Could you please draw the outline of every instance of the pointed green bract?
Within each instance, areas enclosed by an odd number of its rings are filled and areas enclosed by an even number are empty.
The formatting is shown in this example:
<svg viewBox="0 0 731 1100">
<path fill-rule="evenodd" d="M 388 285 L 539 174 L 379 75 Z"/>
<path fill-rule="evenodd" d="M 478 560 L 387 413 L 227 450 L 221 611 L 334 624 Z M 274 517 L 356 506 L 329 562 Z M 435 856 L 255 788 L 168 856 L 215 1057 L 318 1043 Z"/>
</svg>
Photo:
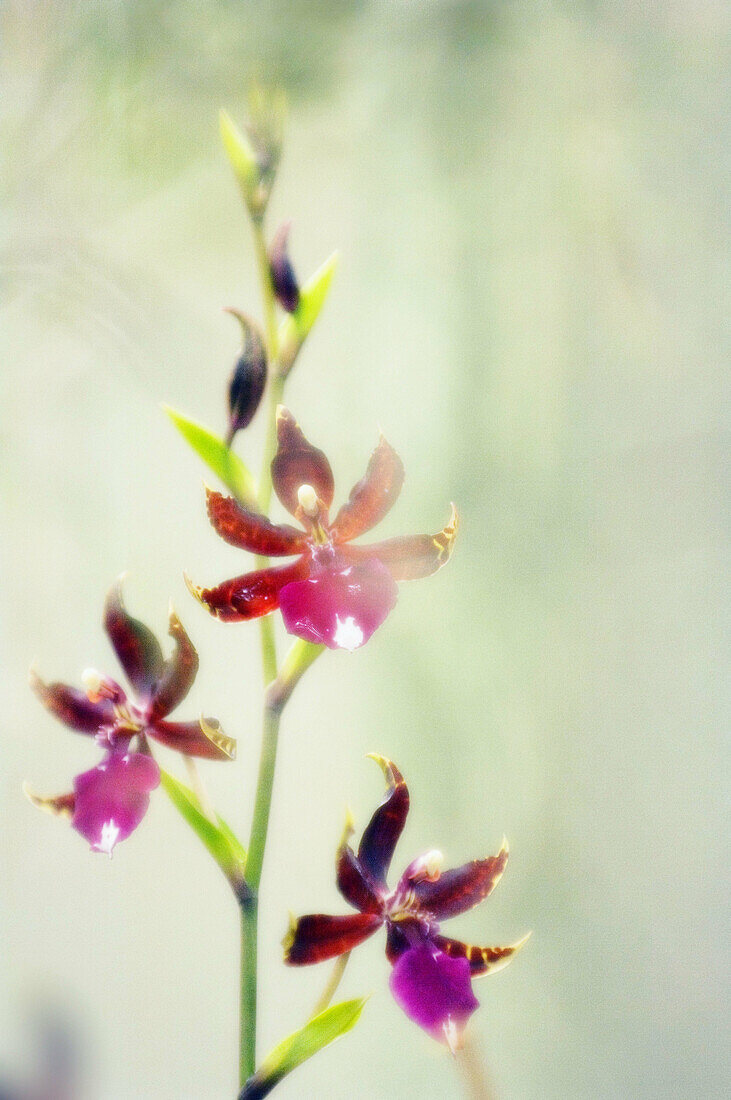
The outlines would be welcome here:
<svg viewBox="0 0 731 1100">
<path fill-rule="evenodd" d="M 219 116 L 221 136 L 225 151 L 241 188 L 245 201 L 249 202 L 253 191 L 258 182 L 259 170 L 255 153 L 250 141 L 239 129 L 225 110 L 221 110 Z"/>
<path fill-rule="evenodd" d="M 164 410 L 183 437 L 230 491 L 239 502 L 249 508 L 255 507 L 256 495 L 253 477 L 247 467 L 236 454 L 227 447 L 224 441 L 215 435 L 207 428 L 170 407 L 163 405 Z"/>
<path fill-rule="evenodd" d="M 289 1073 L 324 1047 L 352 1029 L 358 1021 L 368 998 L 360 998 L 342 1002 L 328 1008 L 282 1041 L 271 1051 L 255 1074 L 249 1080 L 240 1094 L 239 1100 L 261 1100 Z"/>
<path fill-rule="evenodd" d="M 244 882 L 246 855 L 245 849 L 225 821 L 216 814 L 216 823 L 210 820 L 203 811 L 199 800 L 194 792 L 161 768 L 161 785 L 172 802 L 211 854 L 221 868 L 236 892 L 240 892 Z"/>
<path fill-rule="evenodd" d="M 338 253 L 334 252 L 300 290 L 299 304 L 294 312 L 286 318 L 280 329 L 279 338 L 280 353 L 279 358 L 279 370 L 282 376 L 286 376 L 292 367 L 302 345 L 318 317 L 326 298 L 338 261 Z"/>
</svg>

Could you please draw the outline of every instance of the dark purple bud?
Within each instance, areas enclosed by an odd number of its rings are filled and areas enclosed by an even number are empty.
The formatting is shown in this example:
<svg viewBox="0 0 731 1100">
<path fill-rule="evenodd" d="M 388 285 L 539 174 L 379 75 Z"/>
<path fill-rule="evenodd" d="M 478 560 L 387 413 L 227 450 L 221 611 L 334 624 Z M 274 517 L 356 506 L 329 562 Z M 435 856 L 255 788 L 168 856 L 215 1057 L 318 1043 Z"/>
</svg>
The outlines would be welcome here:
<svg viewBox="0 0 731 1100">
<path fill-rule="evenodd" d="M 230 446 L 236 432 L 247 427 L 253 418 L 261 401 L 267 379 L 267 358 L 265 344 L 259 329 L 248 317 L 234 309 L 226 310 L 239 321 L 242 331 L 242 348 L 230 379 L 228 395 L 229 407 L 229 429 L 226 443 Z"/>
<path fill-rule="evenodd" d="M 276 296 L 282 308 L 291 314 L 297 309 L 299 302 L 299 287 L 296 276 L 289 258 L 288 247 L 288 238 L 292 222 L 285 222 L 278 229 L 272 241 L 269 251 L 269 261 L 273 288 Z"/>
</svg>

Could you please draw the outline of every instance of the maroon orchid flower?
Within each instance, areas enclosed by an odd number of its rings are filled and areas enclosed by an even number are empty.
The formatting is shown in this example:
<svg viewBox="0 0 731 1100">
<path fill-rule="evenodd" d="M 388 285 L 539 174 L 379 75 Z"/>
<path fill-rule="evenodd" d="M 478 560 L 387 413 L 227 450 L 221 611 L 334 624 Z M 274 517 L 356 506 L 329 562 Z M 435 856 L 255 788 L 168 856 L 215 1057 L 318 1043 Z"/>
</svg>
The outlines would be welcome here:
<svg viewBox="0 0 731 1100">
<path fill-rule="evenodd" d="M 224 621 L 243 621 L 280 609 L 287 631 L 311 642 L 352 650 L 364 644 L 385 619 L 397 600 L 397 581 L 430 576 L 449 560 L 454 549 L 458 520 L 454 507 L 448 524 L 438 534 L 394 538 L 366 546 L 353 546 L 351 540 L 365 533 L 382 520 L 398 496 L 404 477 L 402 461 L 383 437 L 372 455 L 365 476 L 354 487 L 332 522 L 328 513 L 334 497 L 334 478 L 325 454 L 308 442 L 289 410 L 279 407 L 277 421 L 278 449 L 271 466 L 273 487 L 283 506 L 301 523 L 301 530 L 286 524 L 278 525 L 215 491 L 207 490 L 208 515 L 215 531 L 230 544 L 266 557 L 297 556 L 294 563 L 251 572 L 209 589 L 197 588 L 186 578 L 190 591 L 213 615 Z"/>
<path fill-rule="evenodd" d="M 169 722 L 166 717 L 186 696 L 198 671 L 198 656 L 175 611 L 170 610 L 169 631 L 176 645 L 172 658 L 166 661 L 156 638 L 148 628 L 127 614 L 122 598 L 120 581 L 110 590 L 105 607 L 104 626 L 137 698 L 131 700 L 117 682 L 90 669 L 82 675 L 85 693 L 61 683 L 45 684 L 32 670 L 30 684 L 48 710 L 72 729 L 94 737 L 105 753 L 97 766 L 75 777 L 73 792 L 45 799 L 26 791 L 34 805 L 70 819 L 72 826 L 88 840 L 93 850 L 111 854 L 116 843 L 127 838 L 140 822 L 148 809 L 150 792 L 160 783 L 160 770 L 147 749 L 146 738 L 152 738 L 186 755 L 212 759 L 227 759 L 235 757 L 235 741 L 223 734 L 215 719 L 201 719 L 197 722 Z"/>
<path fill-rule="evenodd" d="M 359 912 L 346 916 L 308 915 L 293 921 L 284 943 L 287 965 L 309 965 L 347 953 L 385 924 L 387 932 L 386 954 L 393 967 L 389 984 L 395 999 L 407 1015 L 433 1037 L 457 1049 L 466 1023 L 479 1004 L 472 990 L 471 979 L 503 968 L 528 937 L 507 947 L 479 947 L 441 936 L 439 922 L 469 910 L 489 895 L 504 872 L 508 856 L 507 841 L 496 856 L 472 862 L 453 870 L 441 872 L 442 856 L 437 850 L 428 852 L 411 862 L 392 891 L 386 880 L 394 849 L 404 826 L 409 808 L 409 793 L 402 775 L 391 761 L 374 754 L 386 777 L 387 793 L 364 832 L 356 855 L 347 842 L 352 831 L 349 821 L 337 855 L 337 884 L 342 896 Z"/>
</svg>

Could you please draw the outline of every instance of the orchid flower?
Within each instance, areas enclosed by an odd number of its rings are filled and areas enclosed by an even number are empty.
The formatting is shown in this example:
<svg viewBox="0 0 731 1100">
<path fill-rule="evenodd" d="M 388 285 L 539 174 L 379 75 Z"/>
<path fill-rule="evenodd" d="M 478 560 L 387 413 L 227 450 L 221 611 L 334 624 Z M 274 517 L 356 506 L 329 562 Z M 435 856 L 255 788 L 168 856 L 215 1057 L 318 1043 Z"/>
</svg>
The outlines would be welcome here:
<svg viewBox="0 0 731 1100">
<path fill-rule="evenodd" d="M 127 838 L 142 820 L 148 808 L 150 792 L 160 783 L 160 769 L 147 748 L 148 736 L 185 755 L 214 759 L 235 758 L 235 742 L 222 733 L 216 720 L 202 718 L 196 722 L 169 722 L 166 717 L 187 695 L 198 669 L 198 655 L 174 610 L 170 610 L 169 631 L 176 645 L 172 657 L 166 661 L 156 638 L 149 629 L 126 613 L 119 580 L 111 589 L 106 600 L 104 626 L 136 696 L 132 699 L 115 680 L 88 668 L 82 676 L 85 692 L 61 683 L 45 684 L 33 670 L 30 677 L 31 686 L 48 710 L 70 728 L 94 738 L 104 752 L 99 764 L 75 777 L 72 792 L 47 799 L 25 791 L 37 807 L 70 819 L 71 825 L 88 840 L 93 850 L 111 854 L 116 843 Z"/>
<path fill-rule="evenodd" d="M 479 1003 L 472 990 L 472 979 L 504 968 L 528 937 L 505 947 L 479 947 L 441 935 L 439 921 L 459 915 L 480 903 L 491 893 L 505 870 L 509 853 L 506 840 L 497 855 L 442 872 L 443 854 L 433 849 L 411 862 L 392 891 L 387 884 L 387 875 L 395 847 L 403 829 L 409 809 L 409 793 L 403 777 L 392 761 L 373 755 L 387 779 L 386 796 L 373 815 L 362 836 L 357 855 L 347 843 L 352 829 L 349 821 L 337 854 L 337 885 L 344 898 L 358 911 L 347 916 L 309 915 L 294 920 L 284 942 L 286 964 L 307 965 L 330 959 L 350 951 L 384 925 L 387 933 L 386 955 L 393 968 L 389 982 L 392 994 L 404 1013 L 433 1037 L 448 1044 L 453 1051 L 460 1045 L 465 1025 Z"/>
<path fill-rule="evenodd" d="M 371 457 L 365 474 L 331 522 L 328 513 L 334 497 L 334 478 L 326 455 L 307 440 L 291 413 L 280 406 L 277 419 L 278 448 L 271 466 L 273 487 L 281 503 L 301 525 L 299 529 L 287 524 L 278 525 L 214 490 L 207 489 L 208 516 L 216 532 L 230 544 L 265 557 L 296 556 L 294 563 L 252 571 L 209 589 L 195 586 L 186 578 L 190 591 L 213 615 L 224 621 L 243 621 L 280 609 L 287 631 L 313 643 L 350 650 L 363 646 L 397 603 L 397 581 L 430 576 L 449 560 L 454 548 L 459 518 L 453 505 L 449 522 L 438 534 L 400 537 L 365 546 L 350 544 L 381 521 L 397 498 L 405 475 L 401 460 L 383 436 Z"/>
</svg>

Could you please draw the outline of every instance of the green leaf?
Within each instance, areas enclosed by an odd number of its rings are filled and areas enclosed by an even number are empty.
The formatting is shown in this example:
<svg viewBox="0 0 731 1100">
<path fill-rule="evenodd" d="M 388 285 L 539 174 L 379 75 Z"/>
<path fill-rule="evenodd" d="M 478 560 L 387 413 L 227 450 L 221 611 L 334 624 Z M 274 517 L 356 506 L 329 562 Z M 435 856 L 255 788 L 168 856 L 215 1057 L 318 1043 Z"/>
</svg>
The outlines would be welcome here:
<svg viewBox="0 0 731 1100">
<path fill-rule="evenodd" d="M 300 290 L 300 298 L 298 306 L 294 313 L 288 316 L 281 326 L 279 334 L 280 359 L 280 372 L 284 377 L 292 367 L 302 345 L 318 317 L 326 298 L 338 261 L 337 251 L 323 264 Z"/>
<path fill-rule="evenodd" d="M 244 463 L 223 441 L 203 426 L 164 404 L 163 408 L 180 433 L 241 504 L 250 508 L 255 507 L 256 495 L 253 477 Z"/>
<path fill-rule="evenodd" d="M 225 110 L 221 110 L 219 116 L 221 136 L 225 151 L 247 202 L 250 200 L 252 192 L 259 180 L 259 169 L 255 153 L 249 140 L 236 125 Z"/>
<path fill-rule="evenodd" d="M 193 791 L 181 783 L 170 774 L 161 769 L 161 785 L 172 802 L 206 847 L 223 871 L 238 894 L 243 885 L 246 859 L 246 852 L 238 839 L 224 820 L 217 815 L 215 824 L 204 814 L 199 800 Z"/>
<path fill-rule="evenodd" d="M 257 1071 L 249 1080 L 240 1094 L 239 1100 L 261 1100 L 289 1073 L 324 1047 L 353 1028 L 360 1017 L 367 998 L 360 998 L 342 1002 L 328 1008 L 278 1044 L 265 1059 Z"/>
</svg>

